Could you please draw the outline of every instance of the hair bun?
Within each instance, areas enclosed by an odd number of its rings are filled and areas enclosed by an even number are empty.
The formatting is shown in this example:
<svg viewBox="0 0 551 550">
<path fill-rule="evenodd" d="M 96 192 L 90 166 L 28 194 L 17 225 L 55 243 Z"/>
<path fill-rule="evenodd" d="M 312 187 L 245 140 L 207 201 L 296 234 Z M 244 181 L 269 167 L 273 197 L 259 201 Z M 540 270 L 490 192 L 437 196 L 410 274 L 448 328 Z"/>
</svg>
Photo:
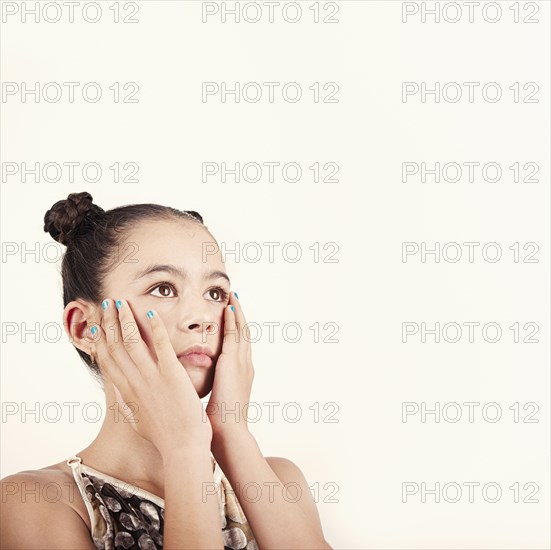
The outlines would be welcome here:
<svg viewBox="0 0 551 550">
<path fill-rule="evenodd" d="M 85 222 L 105 211 L 93 203 L 93 197 L 87 192 L 69 194 L 67 199 L 58 201 L 47 211 L 44 217 L 44 231 L 49 233 L 53 239 L 62 244 L 68 247 L 82 233 L 86 226 Z"/>
</svg>

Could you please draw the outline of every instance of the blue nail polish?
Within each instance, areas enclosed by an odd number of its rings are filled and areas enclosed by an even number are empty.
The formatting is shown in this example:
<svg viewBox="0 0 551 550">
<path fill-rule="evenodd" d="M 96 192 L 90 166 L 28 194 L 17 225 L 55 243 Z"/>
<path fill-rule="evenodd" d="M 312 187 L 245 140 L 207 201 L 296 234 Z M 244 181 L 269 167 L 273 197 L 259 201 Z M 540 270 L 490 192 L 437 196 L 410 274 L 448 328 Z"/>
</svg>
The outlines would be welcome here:
<svg viewBox="0 0 551 550">
<path fill-rule="evenodd" d="M 115 304 L 117 309 L 118 310 L 119 310 L 122 304 L 120 300 L 117 300 Z"/>
<path fill-rule="evenodd" d="M 239 299 L 238 295 L 234 290 L 234 294 L 237 299 Z"/>
<path fill-rule="evenodd" d="M 91 327 L 90 331 L 92 335 L 95 335 L 97 331 L 97 327 L 95 325 Z"/>
<path fill-rule="evenodd" d="M 153 311 L 149 310 L 147 313 L 147 316 L 150 320 L 154 315 Z"/>
<path fill-rule="evenodd" d="M 106 310 L 109 304 L 108 300 L 107 299 L 102 302 L 102 306 L 103 310 Z"/>
<path fill-rule="evenodd" d="M 233 313 L 234 310 L 234 306 L 233 305 L 231 306 L 230 307 Z"/>
</svg>

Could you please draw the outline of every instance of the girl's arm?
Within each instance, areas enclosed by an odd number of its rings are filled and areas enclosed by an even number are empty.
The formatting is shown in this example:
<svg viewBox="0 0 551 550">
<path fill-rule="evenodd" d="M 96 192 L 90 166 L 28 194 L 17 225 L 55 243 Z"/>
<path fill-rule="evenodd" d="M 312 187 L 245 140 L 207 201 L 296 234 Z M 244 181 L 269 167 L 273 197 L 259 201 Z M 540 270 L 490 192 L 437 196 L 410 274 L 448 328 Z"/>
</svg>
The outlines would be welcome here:
<svg viewBox="0 0 551 550">
<path fill-rule="evenodd" d="M 171 452 L 168 456 L 163 457 L 165 475 L 164 482 L 165 503 L 163 545 L 163 550 L 177 550 L 224 549 L 217 492 L 210 490 L 215 486 L 209 449 L 183 449 Z"/>
<path fill-rule="evenodd" d="M 287 496 L 286 488 L 262 454 L 255 439 L 248 429 L 246 409 L 249 402 L 254 375 L 250 331 L 237 296 L 233 291 L 230 295 L 229 307 L 225 308 L 223 350 L 217 362 L 213 387 L 206 411 L 213 430 L 211 449 L 234 491 L 254 534 L 258 546 L 263 550 L 274 548 L 297 549 L 332 549 L 323 536 L 316 507 L 309 490 L 299 469 L 289 461 L 282 466 L 281 459 L 277 468 L 287 480 L 291 479 L 300 486 L 303 482 L 300 498 L 296 499 Z M 250 496 L 245 489 L 254 486 Z"/>
<path fill-rule="evenodd" d="M 298 499 L 294 490 L 287 492 L 283 484 L 262 454 L 253 434 L 243 432 L 239 435 L 235 434 L 229 439 L 218 439 L 213 442 L 212 452 L 235 492 L 244 513 L 251 527 L 258 545 L 260 549 L 276 548 L 314 550 L 333 549 L 324 538 L 314 502 L 308 487 L 301 484 L 298 475 L 294 481 L 301 486 L 301 493 Z M 243 487 L 254 487 L 246 492 Z"/>
</svg>

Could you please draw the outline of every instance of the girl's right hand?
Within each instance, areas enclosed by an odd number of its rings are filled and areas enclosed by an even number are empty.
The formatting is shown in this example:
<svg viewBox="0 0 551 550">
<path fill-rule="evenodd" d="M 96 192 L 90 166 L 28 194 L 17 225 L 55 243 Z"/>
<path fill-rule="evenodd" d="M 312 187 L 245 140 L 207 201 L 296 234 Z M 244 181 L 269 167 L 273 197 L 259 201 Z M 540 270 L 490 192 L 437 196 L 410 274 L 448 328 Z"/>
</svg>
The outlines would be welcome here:
<svg viewBox="0 0 551 550">
<path fill-rule="evenodd" d="M 185 369 L 176 356 L 164 324 L 157 312 L 152 311 L 153 315 L 147 322 L 151 323 L 154 353 L 150 351 L 140 334 L 137 324 L 127 301 L 120 299 L 120 309 L 116 309 L 114 300 L 107 300 L 108 306 L 94 335 L 89 334 L 92 340 L 91 351 L 97 359 L 102 375 L 107 375 L 113 384 L 120 404 L 127 404 L 131 412 L 127 420 L 137 433 L 155 446 L 163 457 L 181 449 L 196 449 L 209 451 L 212 439 L 212 428 L 199 397 Z"/>
</svg>

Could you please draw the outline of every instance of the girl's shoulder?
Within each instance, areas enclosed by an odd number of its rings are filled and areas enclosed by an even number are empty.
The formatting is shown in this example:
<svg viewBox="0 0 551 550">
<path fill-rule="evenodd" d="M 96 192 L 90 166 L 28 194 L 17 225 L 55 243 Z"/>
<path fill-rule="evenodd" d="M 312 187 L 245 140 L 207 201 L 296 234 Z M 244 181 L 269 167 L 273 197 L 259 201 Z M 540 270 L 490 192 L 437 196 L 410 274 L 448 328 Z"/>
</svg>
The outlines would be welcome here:
<svg viewBox="0 0 551 550">
<path fill-rule="evenodd" d="M 2 484 L 3 506 L 7 505 L 14 510 L 27 510 L 31 507 L 37 510 L 61 510 L 68 507 L 79 516 L 90 532 L 90 519 L 84 502 L 73 477 L 70 467 L 64 461 L 59 463 L 46 466 L 42 468 L 33 470 L 23 470 L 5 477 L 0 480 Z"/>
<path fill-rule="evenodd" d="M 42 469 L 21 471 L 1 479 L 3 501 L 0 509 L 2 529 L 1 539 L 1 548 L 8 550 L 37 550 L 47 548 L 77 548 L 89 550 L 95 549 L 89 530 L 81 515 L 76 511 L 78 507 L 70 505 L 71 492 L 70 485 L 62 470 L 54 467 L 47 467 Z"/>
</svg>

